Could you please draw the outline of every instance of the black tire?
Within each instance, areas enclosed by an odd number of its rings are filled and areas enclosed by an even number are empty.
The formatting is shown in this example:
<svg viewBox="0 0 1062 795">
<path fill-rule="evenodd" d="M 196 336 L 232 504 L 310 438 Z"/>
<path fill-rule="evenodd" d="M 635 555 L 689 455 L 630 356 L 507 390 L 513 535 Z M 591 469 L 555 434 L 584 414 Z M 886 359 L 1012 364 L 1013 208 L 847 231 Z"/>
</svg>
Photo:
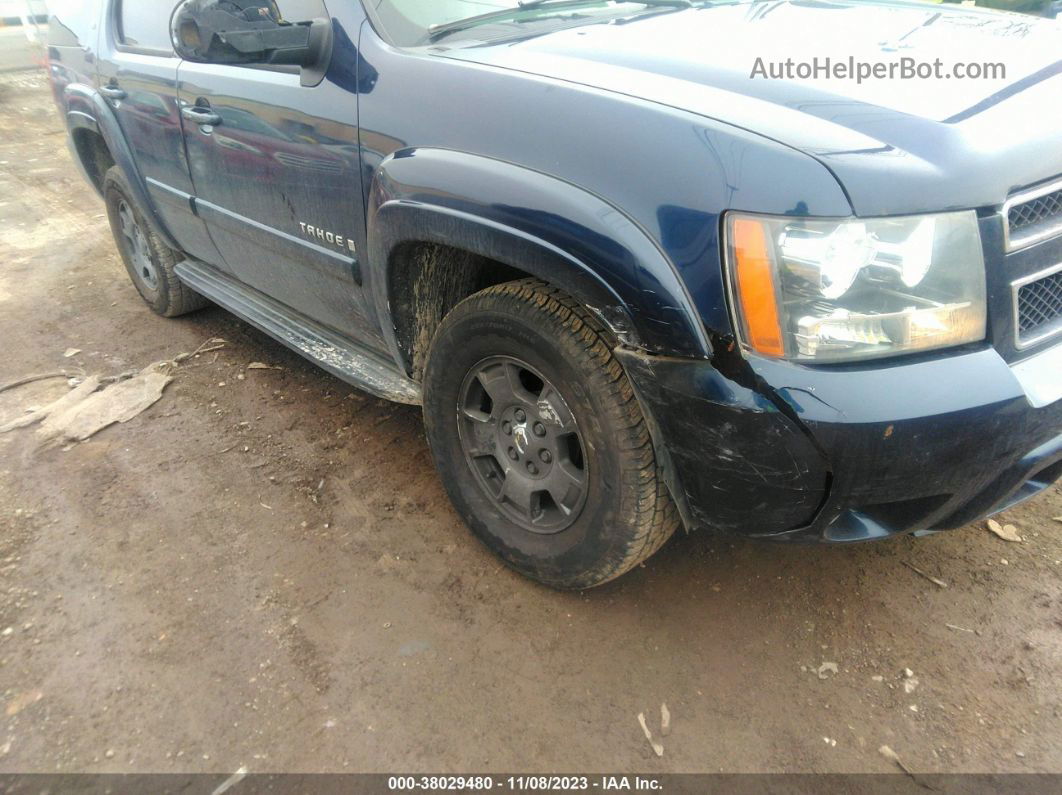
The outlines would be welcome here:
<svg viewBox="0 0 1062 795">
<path fill-rule="evenodd" d="M 629 381 L 612 352 L 611 336 L 583 306 L 561 291 L 530 278 L 491 287 L 464 300 L 444 318 L 431 344 L 424 377 L 424 413 L 428 440 L 444 486 L 462 518 L 482 541 L 516 571 L 561 590 L 595 587 L 625 573 L 659 549 L 679 525 L 678 513 L 660 476 L 645 419 Z M 575 483 L 557 500 L 545 490 L 531 495 L 529 513 L 522 508 L 527 490 L 554 481 L 552 472 L 530 486 L 508 478 L 533 470 L 534 456 L 548 460 L 535 446 L 553 440 L 551 462 Z M 508 420 L 507 397 L 494 399 L 507 373 L 517 405 L 543 407 L 525 421 Z M 536 420 L 558 420 L 546 432 Z"/>
<path fill-rule="evenodd" d="M 206 307 L 209 301 L 180 282 L 173 269 L 183 256 L 162 243 L 145 220 L 142 212 L 132 198 L 132 192 L 121 169 L 116 166 L 107 171 L 104 181 L 104 197 L 113 236 L 126 269 L 134 285 L 143 299 L 154 312 L 165 317 L 175 317 Z"/>
</svg>

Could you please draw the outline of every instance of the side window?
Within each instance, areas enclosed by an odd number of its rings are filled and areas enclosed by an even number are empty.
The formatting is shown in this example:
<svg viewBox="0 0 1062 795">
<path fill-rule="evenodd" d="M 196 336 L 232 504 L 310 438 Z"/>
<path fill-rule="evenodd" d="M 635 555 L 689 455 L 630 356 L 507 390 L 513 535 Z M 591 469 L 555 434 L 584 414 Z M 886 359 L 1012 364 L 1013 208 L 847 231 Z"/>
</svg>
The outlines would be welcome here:
<svg viewBox="0 0 1062 795">
<path fill-rule="evenodd" d="M 286 19 L 295 21 L 319 18 L 329 18 L 323 0 L 276 0 L 277 8 Z"/>
<path fill-rule="evenodd" d="M 119 42 L 126 46 L 171 52 L 172 48 L 169 29 L 170 18 L 178 0 L 117 0 L 117 30 Z"/>
</svg>

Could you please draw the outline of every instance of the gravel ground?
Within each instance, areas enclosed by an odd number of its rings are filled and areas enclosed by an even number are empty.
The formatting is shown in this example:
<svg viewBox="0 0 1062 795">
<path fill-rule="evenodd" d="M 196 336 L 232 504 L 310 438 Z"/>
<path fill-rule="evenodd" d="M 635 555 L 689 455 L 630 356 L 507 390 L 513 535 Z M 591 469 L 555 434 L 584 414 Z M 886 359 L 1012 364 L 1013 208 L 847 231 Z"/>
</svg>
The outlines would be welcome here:
<svg viewBox="0 0 1062 795">
<path fill-rule="evenodd" d="M 0 76 L 0 382 L 59 369 L 110 376 L 191 350 L 217 336 L 225 346 L 184 362 L 162 400 L 135 419 L 74 446 L 41 445 L 33 428 L 0 435 L 0 772 L 287 771 L 893 771 L 896 767 L 877 750 L 888 744 L 913 771 L 1062 771 L 1062 522 L 1062 493 L 1057 487 L 1003 516 L 1025 539 L 1008 544 L 977 525 L 937 536 L 846 548 L 789 547 L 700 535 L 677 537 L 647 565 L 607 587 L 581 594 L 552 593 L 507 571 L 472 538 L 450 508 L 429 462 L 419 411 L 373 399 L 329 377 L 218 308 L 175 321 L 158 318 L 144 308 L 118 262 L 101 205 L 73 169 L 46 84 L 36 73 Z M 67 391 L 62 379 L 0 393 L 0 423 Z M 659 758 L 637 725 L 639 711 L 656 727 L 665 701 L 673 718 Z M 246 369 L 254 361 L 280 369 Z"/>
</svg>

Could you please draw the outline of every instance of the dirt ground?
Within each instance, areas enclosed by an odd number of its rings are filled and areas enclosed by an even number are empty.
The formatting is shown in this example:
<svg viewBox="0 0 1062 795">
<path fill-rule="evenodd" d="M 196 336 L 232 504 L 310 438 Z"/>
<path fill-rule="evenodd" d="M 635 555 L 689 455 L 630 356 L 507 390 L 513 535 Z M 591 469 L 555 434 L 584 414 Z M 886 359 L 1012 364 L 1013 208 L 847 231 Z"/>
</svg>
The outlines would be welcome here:
<svg viewBox="0 0 1062 795">
<path fill-rule="evenodd" d="M 510 573 L 473 538 L 451 510 L 429 462 L 419 411 L 370 398 L 322 372 L 218 308 L 173 321 L 145 309 L 119 264 L 101 205 L 73 167 L 43 77 L 26 73 L 0 77 L 0 383 L 48 371 L 112 375 L 193 350 L 217 336 L 225 346 L 184 363 L 161 401 L 135 419 L 71 447 L 41 445 L 33 428 L 0 436 L 0 772 L 147 771 L 569 771 L 894 771 L 878 749 L 888 744 L 913 771 L 1062 771 L 1062 521 L 1062 492 L 1058 487 L 1001 517 L 1019 527 L 1024 543 L 1007 543 L 978 525 L 931 537 L 844 548 L 792 547 L 697 535 L 677 537 L 647 565 L 607 587 L 581 594 L 554 593 Z M 67 391 L 61 378 L 0 393 L 0 423 Z M 656 726 L 662 701 L 673 715 L 663 757 L 655 757 L 636 720 L 640 711 Z M 281 369 L 246 369 L 254 361 Z"/>
</svg>

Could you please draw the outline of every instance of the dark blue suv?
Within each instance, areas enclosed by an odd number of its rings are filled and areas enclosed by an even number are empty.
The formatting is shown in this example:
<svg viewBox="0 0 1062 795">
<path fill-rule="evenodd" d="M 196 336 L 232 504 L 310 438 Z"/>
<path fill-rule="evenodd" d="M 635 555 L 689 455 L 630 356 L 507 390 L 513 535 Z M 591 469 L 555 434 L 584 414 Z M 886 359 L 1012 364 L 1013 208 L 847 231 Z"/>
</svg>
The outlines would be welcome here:
<svg viewBox="0 0 1062 795">
<path fill-rule="evenodd" d="M 218 303 L 353 385 L 391 400 L 423 405 L 430 450 L 455 507 L 474 532 L 515 569 L 558 588 L 585 588 L 616 577 L 655 552 L 678 526 L 784 540 L 850 542 L 956 527 L 1012 505 L 1055 482 L 1062 467 L 1062 27 L 1038 18 L 921 2 L 616 0 L 61 0 L 51 3 L 50 78 L 78 162 L 105 201 L 114 237 L 133 282 L 152 310 L 169 317 Z"/>
</svg>

